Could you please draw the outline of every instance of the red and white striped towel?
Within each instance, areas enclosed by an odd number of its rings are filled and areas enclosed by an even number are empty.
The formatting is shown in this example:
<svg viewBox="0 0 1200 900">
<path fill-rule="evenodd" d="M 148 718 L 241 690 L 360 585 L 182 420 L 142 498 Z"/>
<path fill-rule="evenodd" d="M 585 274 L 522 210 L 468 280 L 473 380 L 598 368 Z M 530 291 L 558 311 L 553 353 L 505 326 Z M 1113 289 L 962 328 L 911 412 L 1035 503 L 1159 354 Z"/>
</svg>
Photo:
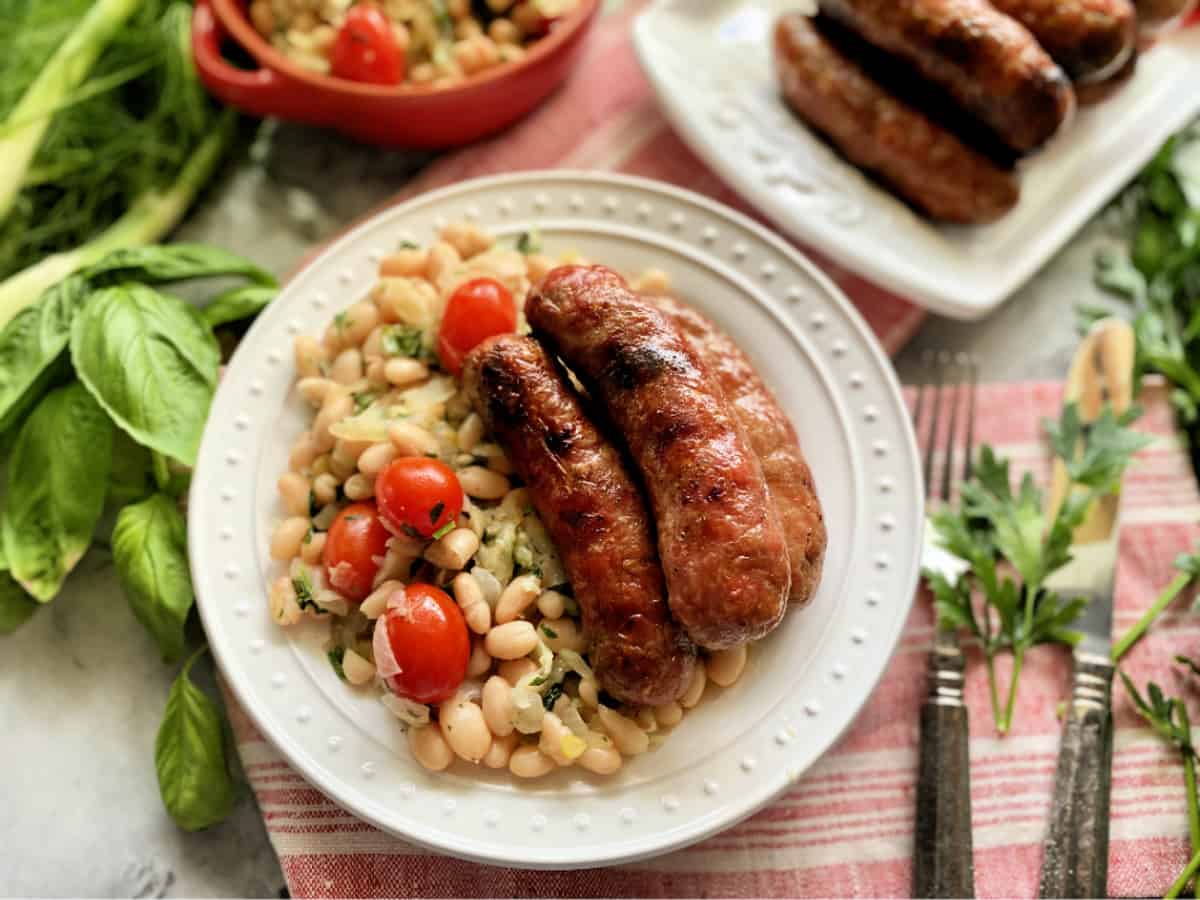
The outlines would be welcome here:
<svg viewBox="0 0 1200 900">
<path fill-rule="evenodd" d="M 293 897 L 639 896 L 644 897 L 741 896 L 751 897 L 898 896 L 910 891 L 918 710 L 925 691 L 925 665 L 934 629 L 928 596 L 919 598 L 887 674 L 847 735 L 780 800 L 739 825 L 703 843 L 654 860 L 617 868 L 554 872 L 491 868 L 434 855 L 378 831 L 341 810 L 291 769 L 227 694 L 238 749 Z M 1068 694 L 1069 655 L 1060 647 L 1035 648 L 1026 661 L 1012 735 L 994 737 L 985 674 L 977 658 L 970 661 L 965 691 L 971 714 L 971 769 L 978 894 L 982 897 L 1035 896 L 1040 863 L 1040 843 L 1050 798 L 1060 730 L 1055 707 Z M 1188 859 L 1185 798 L 1179 761 L 1139 720 L 1119 686 L 1114 703 L 1117 727 L 1113 768 L 1110 896 L 1160 896 Z M 1200 537 L 1200 500 L 1186 454 L 1175 434 L 1165 392 L 1157 387 L 1143 397 L 1147 412 L 1139 427 L 1157 437 L 1125 480 L 1114 630 L 1127 629 L 1173 576 L 1172 560 Z M 1039 429 L 1040 418 L 1057 415 L 1062 390 L 1055 384 L 989 385 L 980 390 L 978 436 L 1012 458 L 1016 471 L 1030 470 L 1043 480 L 1050 460 Z M 1200 620 L 1180 602 L 1128 656 L 1125 669 L 1139 685 L 1152 678 L 1175 694 L 1191 693 L 1170 668 L 1175 652 L 1200 653 Z"/>
</svg>

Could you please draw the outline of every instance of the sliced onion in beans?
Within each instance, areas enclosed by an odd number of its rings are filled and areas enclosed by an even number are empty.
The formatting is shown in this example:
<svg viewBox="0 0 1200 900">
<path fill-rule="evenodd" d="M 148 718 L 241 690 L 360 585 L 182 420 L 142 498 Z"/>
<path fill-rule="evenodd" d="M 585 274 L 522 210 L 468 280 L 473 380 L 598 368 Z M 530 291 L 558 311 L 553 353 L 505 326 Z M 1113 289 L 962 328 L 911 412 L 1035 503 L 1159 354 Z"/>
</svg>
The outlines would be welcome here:
<svg viewBox="0 0 1200 900">
<path fill-rule="evenodd" d="M 376 620 L 372 640 L 372 649 L 378 673 L 381 678 L 387 679 L 401 673 L 401 669 L 396 659 L 389 640 L 386 624 L 387 613 Z M 398 589 L 397 593 L 403 593 L 402 589 Z"/>
<path fill-rule="evenodd" d="M 455 395 L 457 390 L 453 379 L 444 375 L 435 375 L 427 381 L 417 386 L 398 392 L 391 392 L 378 399 L 362 412 L 331 425 L 330 432 L 336 438 L 353 441 L 364 441 L 374 443 L 388 440 L 388 427 L 396 421 L 403 420 L 417 425 L 440 419 L 444 411 L 444 404 Z"/>
<path fill-rule="evenodd" d="M 494 609 L 502 591 L 502 585 L 495 575 L 487 569 L 477 565 L 471 570 L 471 574 L 479 584 L 485 602 Z"/>
<path fill-rule="evenodd" d="M 597 680 L 594 671 L 578 652 L 568 649 L 562 649 L 557 654 L 558 658 L 567 670 L 575 672 L 584 680 Z"/>
<path fill-rule="evenodd" d="M 511 719 L 515 729 L 523 734 L 534 734 L 541 730 L 545 712 L 542 701 L 542 697 L 534 689 L 518 684 L 512 691 L 512 708 Z"/>
<path fill-rule="evenodd" d="M 586 738 L 589 730 L 578 709 L 567 695 L 560 695 L 554 706 L 553 711 L 572 733 L 581 738 Z"/>
<path fill-rule="evenodd" d="M 380 697 L 382 704 L 399 719 L 409 725 L 415 727 L 419 727 L 429 724 L 430 720 L 429 706 L 386 692 Z"/>
</svg>

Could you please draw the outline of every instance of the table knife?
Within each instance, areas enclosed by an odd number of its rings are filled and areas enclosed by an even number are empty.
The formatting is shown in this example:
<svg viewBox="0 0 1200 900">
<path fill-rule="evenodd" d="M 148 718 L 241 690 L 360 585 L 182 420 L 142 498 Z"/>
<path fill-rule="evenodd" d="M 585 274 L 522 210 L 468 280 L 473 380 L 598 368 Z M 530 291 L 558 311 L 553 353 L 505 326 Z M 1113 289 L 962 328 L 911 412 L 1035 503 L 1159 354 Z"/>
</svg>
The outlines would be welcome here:
<svg viewBox="0 0 1200 900">
<path fill-rule="evenodd" d="M 1047 580 L 1046 588 L 1068 598 L 1083 597 L 1089 601 L 1075 627 L 1083 635 L 1075 649 L 1071 698 L 1066 709 L 1053 798 L 1045 841 L 1039 893 L 1041 897 L 1105 897 L 1107 880 L 1112 743 L 1111 690 L 1114 667 L 1110 659 L 1113 591 L 1117 559 L 1119 493 L 1095 500 L 1072 537 L 1072 561 Z M 1066 386 L 1064 402 L 1078 402 L 1080 418 L 1085 424 L 1097 418 L 1106 404 L 1119 414 L 1131 405 L 1135 339 L 1132 329 L 1123 320 L 1107 319 L 1097 324 L 1083 341 L 1075 357 Z M 1063 462 L 1056 461 L 1050 490 L 1048 511 L 1051 519 L 1072 488 Z"/>
</svg>

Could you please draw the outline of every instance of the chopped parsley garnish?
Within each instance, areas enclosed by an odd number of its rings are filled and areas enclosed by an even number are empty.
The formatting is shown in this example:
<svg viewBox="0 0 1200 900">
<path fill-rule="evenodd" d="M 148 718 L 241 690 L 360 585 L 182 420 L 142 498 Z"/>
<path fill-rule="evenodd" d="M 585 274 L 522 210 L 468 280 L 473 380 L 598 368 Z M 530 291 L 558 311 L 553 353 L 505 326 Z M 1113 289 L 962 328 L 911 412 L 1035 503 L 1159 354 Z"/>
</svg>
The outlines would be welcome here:
<svg viewBox="0 0 1200 900">
<path fill-rule="evenodd" d="M 332 668 L 338 677 L 345 682 L 346 679 L 343 664 L 344 663 L 345 649 L 343 646 L 337 646 L 330 650 L 327 655 Z"/>
<path fill-rule="evenodd" d="M 353 324 L 347 312 L 343 311 L 335 315 L 333 322 L 337 331 L 340 336 L 344 334 L 345 330 Z"/>
<path fill-rule="evenodd" d="M 314 533 L 314 528 L 311 522 L 310 523 L 307 530 L 303 540 L 304 545 L 311 544 Z"/>
<path fill-rule="evenodd" d="M 311 609 L 320 611 L 320 607 L 315 602 L 312 585 L 306 570 L 301 570 L 300 574 L 292 578 L 292 583 L 300 610 Z"/>
<path fill-rule="evenodd" d="M 402 240 L 398 245 L 398 249 L 419 249 L 419 245 L 413 241 L 407 240 Z"/>
<path fill-rule="evenodd" d="M 321 508 L 314 491 L 310 489 L 308 500 L 309 513 L 310 517 L 314 517 L 319 513 Z"/>
<path fill-rule="evenodd" d="M 455 526 L 454 522 L 448 522 L 433 533 L 432 538 L 437 540 L 454 530 Z"/>
<path fill-rule="evenodd" d="M 559 697 L 562 695 L 562 683 L 555 683 L 548 688 L 543 696 L 543 708 L 548 711 L 552 710 Z"/>
<path fill-rule="evenodd" d="M 443 502 L 439 501 L 431 507 L 429 514 L 431 524 L 436 524 L 436 523 L 443 513 L 445 509 L 445 505 Z"/>
<path fill-rule="evenodd" d="M 555 630 L 551 628 L 547 625 L 543 624 L 541 627 L 541 631 L 548 637 L 552 639 L 557 639 L 559 635 Z"/>
<path fill-rule="evenodd" d="M 534 687 L 539 686 L 545 683 L 547 676 L 545 675 L 540 675 L 529 681 L 529 686 Z"/>
<path fill-rule="evenodd" d="M 424 336 L 421 329 L 409 326 L 392 325 L 386 328 L 383 334 L 382 341 L 383 350 L 389 356 L 395 356 L 417 358 L 422 355 L 424 348 Z"/>
<path fill-rule="evenodd" d="M 516 249 L 523 254 L 527 255 L 540 253 L 542 249 L 542 245 L 540 232 L 535 229 L 530 231 L 524 232 L 518 237 L 516 244 Z"/>
<path fill-rule="evenodd" d="M 375 393 L 369 391 L 353 394 L 355 412 L 360 413 L 370 407 L 377 397 Z"/>
</svg>

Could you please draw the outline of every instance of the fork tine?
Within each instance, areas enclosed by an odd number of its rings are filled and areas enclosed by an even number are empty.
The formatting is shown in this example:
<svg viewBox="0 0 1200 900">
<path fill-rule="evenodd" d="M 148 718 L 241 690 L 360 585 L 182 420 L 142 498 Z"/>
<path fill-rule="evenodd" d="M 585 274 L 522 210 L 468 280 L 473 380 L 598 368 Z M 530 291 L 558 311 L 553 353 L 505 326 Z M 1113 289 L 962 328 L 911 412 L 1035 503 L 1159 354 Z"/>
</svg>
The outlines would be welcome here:
<svg viewBox="0 0 1200 900">
<path fill-rule="evenodd" d="M 978 382 L 978 365 L 975 356 L 967 356 L 968 382 L 968 407 L 967 414 L 965 455 L 963 469 L 963 482 L 969 481 L 973 474 L 974 446 L 974 433 L 976 413 L 976 398 Z"/>
<path fill-rule="evenodd" d="M 954 469 L 955 449 L 958 426 L 958 411 L 963 384 L 955 383 L 948 388 L 950 396 L 950 408 L 948 430 L 945 445 L 945 454 L 943 462 L 943 471 L 941 491 L 941 500 L 945 503 L 949 503 L 954 479 Z"/>
<path fill-rule="evenodd" d="M 945 377 L 945 369 L 939 364 L 935 369 L 935 378 L 932 399 L 932 405 L 924 465 L 924 473 L 926 493 L 927 498 L 935 496 L 933 477 L 934 459 L 937 438 L 939 430 L 940 412 L 942 403 Z"/>
</svg>

